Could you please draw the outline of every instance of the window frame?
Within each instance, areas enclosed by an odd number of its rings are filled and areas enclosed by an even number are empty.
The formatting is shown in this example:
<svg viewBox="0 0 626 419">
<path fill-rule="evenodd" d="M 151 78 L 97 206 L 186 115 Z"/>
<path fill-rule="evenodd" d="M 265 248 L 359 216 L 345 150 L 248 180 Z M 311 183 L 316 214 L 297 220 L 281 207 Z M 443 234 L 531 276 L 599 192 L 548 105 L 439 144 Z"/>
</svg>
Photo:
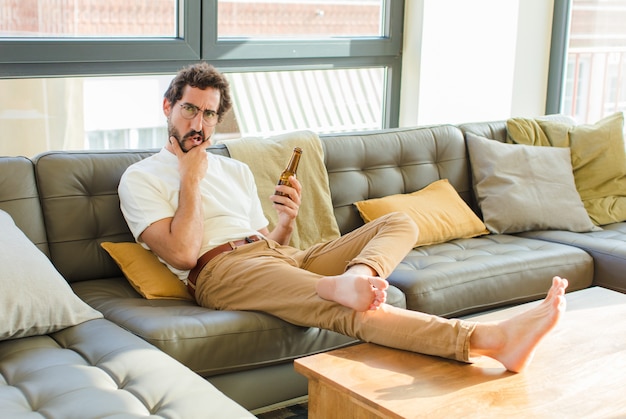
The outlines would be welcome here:
<svg viewBox="0 0 626 419">
<path fill-rule="evenodd" d="M 173 67 L 167 66 L 168 62 L 194 61 L 200 59 L 201 7 L 200 1 L 184 0 L 178 5 L 178 33 L 176 37 L 166 38 L 138 38 L 134 37 L 122 38 L 95 37 L 83 38 L 0 38 L 0 78 L 57 77 L 96 75 L 139 74 L 148 72 L 156 67 L 158 71 L 165 72 L 172 71 Z"/>
<path fill-rule="evenodd" d="M 567 68 L 567 55 L 571 18 L 571 6 L 572 0 L 554 0 L 551 44 L 549 61 L 548 78 L 546 101 L 546 114 L 558 114 L 562 112 L 562 108 L 565 92 L 565 85 L 566 81 L 565 77 Z"/>
<path fill-rule="evenodd" d="M 383 128 L 397 127 L 399 118 L 400 84 L 405 0 L 385 0 L 382 15 L 383 35 L 379 37 L 362 37 L 356 38 L 342 37 L 314 40 L 258 39 L 218 39 L 217 28 L 217 0 L 179 0 L 179 34 L 175 38 L 0 38 L 0 78 L 68 77 L 155 74 L 173 74 L 185 65 L 202 60 L 208 61 L 224 72 L 266 71 L 377 67 L 387 68 L 383 104 Z"/>
</svg>

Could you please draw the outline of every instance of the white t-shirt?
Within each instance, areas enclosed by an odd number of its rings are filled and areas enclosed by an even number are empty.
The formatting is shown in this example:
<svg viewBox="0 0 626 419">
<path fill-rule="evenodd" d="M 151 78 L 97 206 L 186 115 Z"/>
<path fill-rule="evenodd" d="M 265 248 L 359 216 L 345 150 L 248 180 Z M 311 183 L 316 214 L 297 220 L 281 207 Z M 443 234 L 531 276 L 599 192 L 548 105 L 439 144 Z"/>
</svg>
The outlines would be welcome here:
<svg viewBox="0 0 626 419">
<path fill-rule="evenodd" d="M 212 248 L 220 244 L 255 234 L 269 224 L 264 214 L 258 197 L 253 175 L 247 165 L 240 161 L 208 152 L 208 168 L 205 176 L 200 185 L 204 214 L 204 225 L 203 242 L 198 257 Z M 173 217 L 178 206 L 180 183 L 177 156 L 163 148 L 160 152 L 130 166 L 122 176 L 118 190 L 122 212 L 135 239 L 146 248 L 150 248 L 138 238 L 142 232 L 153 223 L 165 218 Z M 189 271 L 182 271 L 173 267 L 162 260 L 181 280 L 185 281 Z"/>
</svg>

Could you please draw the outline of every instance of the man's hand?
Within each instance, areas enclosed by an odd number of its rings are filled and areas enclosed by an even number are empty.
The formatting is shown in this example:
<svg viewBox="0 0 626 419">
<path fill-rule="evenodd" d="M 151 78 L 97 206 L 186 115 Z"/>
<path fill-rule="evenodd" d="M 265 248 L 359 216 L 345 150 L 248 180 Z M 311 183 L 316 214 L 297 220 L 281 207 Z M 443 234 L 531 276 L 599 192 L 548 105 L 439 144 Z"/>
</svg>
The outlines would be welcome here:
<svg viewBox="0 0 626 419">
<path fill-rule="evenodd" d="M 277 185 L 276 190 L 286 195 L 285 196 L 275 195 L 268 197 L 273 203 L 273 208 L 277 211 L 278 221 L 273 231 L 272 231 L 268 237 L 284 245 L 289 243 L 295 220 L 297 216 L 301 202 L 301 198 L 302 186 L 295 176 L 289 177 L 290 186 L 284 185 Z"/>
<path fill-rule="evenodd" d="M 192 148 L 186 153 L 182 150 L 178 141 L 175 137 L 170 136 L 169 140 L 171 149 L 178 159 L 179 163 L 179 170 L 181 177 L 181 182 L 190 182 L 193 184 L 198 184 L 203 178 L 208 168 L 208 156 L 204 146 L 204 143 Z"/>
</svg>

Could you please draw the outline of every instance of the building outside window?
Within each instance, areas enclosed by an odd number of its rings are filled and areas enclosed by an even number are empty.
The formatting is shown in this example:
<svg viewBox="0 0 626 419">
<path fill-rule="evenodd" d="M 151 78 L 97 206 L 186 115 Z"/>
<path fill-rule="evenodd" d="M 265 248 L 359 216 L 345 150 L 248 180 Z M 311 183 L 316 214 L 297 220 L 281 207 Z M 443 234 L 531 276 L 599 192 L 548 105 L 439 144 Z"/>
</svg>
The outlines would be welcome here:
<svg viewBox="0 0 626 419">
<path fill-rule="evenodd" d="M 562 112 L 574 117 L 579 123 L 593 123 L 600 119 L 613 113 L 626 111 L 626 24 L 626 0 L 572 0 L 567 50 L 562 103 Z"/>
</svg>

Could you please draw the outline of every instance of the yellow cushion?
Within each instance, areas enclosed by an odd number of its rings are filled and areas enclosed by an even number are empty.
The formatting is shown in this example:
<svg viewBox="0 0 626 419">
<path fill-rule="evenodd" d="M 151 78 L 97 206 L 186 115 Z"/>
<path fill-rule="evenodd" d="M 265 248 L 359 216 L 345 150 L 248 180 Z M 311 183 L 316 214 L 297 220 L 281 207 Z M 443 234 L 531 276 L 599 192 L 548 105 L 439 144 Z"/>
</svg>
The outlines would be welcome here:
<svg viewBox="0 0 626 419">
<path fill-rule="evenodd" d="M 441 179 L 418 191 L 408 194 L 398 194 L 369 200 L 359 201 L 355 203 L 364 221 L 369 222 L 391 212 L 403 212 L 409 215 L 415 222 L 419 229 L 419 236 L 415 247 L 420 246 L 445 242 L 459 238 L 468 238 L 489 233 L 484 224 L 462 199 L 447 179 Z"/>
<path fill-rule="evenodd" d="M 548 139 L 549 146 L 570 147 L 572 165 L 576 188 L 591 219 L 598 226 L 626 220 L 626 154 L 623 135 L 624 113 L 618 112 L 595 123 L 570 126 L 557 122 L 536 120 L 535 124 L 539 126 Z M 518 118 L 507 121 L 508 141 L 520 144 L 544 144 L 539 140 L 534 128 L 528 128 L 532 123 L 520 123 Z"/>
<path fill-rule="evenodd" d="M 577 189 L 590 216 L 598 225 L 603 225 L 626 220 L 626 155 L 623 136 L 623 129 L 624 119 L 622 113 L 618 113 L 601 120 L 592 125 L 579 125 L 569 130 L 569 134 L 573 168 Z"/>
<path fill-rule="evenodd" d="M 551 145 L 548 138 L 537 121 L 529 118 L 512 118 L 506 121 L 507 131 L 507 143 L 519 143 L 521 138 L 524 144 L 528 145 L 547 146 Z"/>
<path fill-rule="evenodd" d="M 136 291 L 144 297 L 148 299 L 171 299 L 188 300 L 193 301 L 193 297 L 189 293 L 185 284 L 162 263 L 154 254 L 137 243 L 127 242 L 118 243 L 106 242 L 102 242 L 101 245 L 115 261 L 122 271 L 127 279 Z"/>
</svg>

